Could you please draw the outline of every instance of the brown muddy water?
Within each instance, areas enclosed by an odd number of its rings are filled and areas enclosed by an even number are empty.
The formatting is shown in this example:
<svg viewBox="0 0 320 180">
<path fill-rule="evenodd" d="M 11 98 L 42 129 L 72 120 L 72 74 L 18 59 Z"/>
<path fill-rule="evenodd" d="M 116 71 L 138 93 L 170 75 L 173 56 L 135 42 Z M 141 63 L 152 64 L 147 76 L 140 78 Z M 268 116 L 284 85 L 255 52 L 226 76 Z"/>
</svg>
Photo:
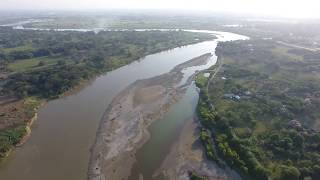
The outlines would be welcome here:
<svg viewBox="0 0 320 180">
<path fill-rule="evenodd" d="M 209 52 L 214 53 L 217 41 L 244 39 L 244 37 L 229 33 L 222 33 L 218 40 L 209 41 L 177 48 L 147 56 L 135 62 L 108 73 L 102 75 L 98 77 L 85 87 L 76 93 L 60 99 L 50 101 L 39 110 L 38 119 L 32 127 L 32 134 L 28 142 L 23 146 L 16 149 L 9 157 L 9 158 L 0 164 L 0 179 L 9 180 L 85 180 L 90 156 L 90 148 L 94 142 L 101 117 L 114 97 L 122 90 L 129 85 L 139 79 L 144 79 L 160 75 L 168 72 L 177 65 L 196 57 Z M 176 135 L 165 136 L 158 137 L 164 140 L 153 142 L 155 137 L 159 134 L 167 134 L 167 129 L 159 130 L 163 125 L 152 127 L 150 128 L 153 135 L 146 145 L 153 143 L 157 144 L 156 149 L 147 149 L 148 153 L 153 151 L 160 153 L 167 153 L 158 148 L 168 138 L 173 139 Z M 171 118 L 169 110 L 168 118 L 177 120 L 177 122 L 165 121 L 174 125 L 164 125 L 164 127 L 171 127 L 169 131 L 173 131 L 181 125 L 186 117 Z M 142 167 L 146 167 L 151 161 L 147 160 L 150 154 L 138 153 L 138 164 L 141 162 Z M 143 174 L 150 174 L 152 170 L 143 170 Z M 186 69 L 185 76 L 189 76 L 191 71 Z M 173 106 L 178 112 L 180 107 Z M 158 159 L 156 163 L 160 163 L 162 159 Z M 214 59 L 208 63 L 215 63 Z M 160 133 L 155 133 L 153 128 Z M 191 107 L 190 114 L 193 112 Z M 172 117 L 176 117 L 173 113 Z M 164 157 L 164 154 L 159 157 Z"/>
</svg>

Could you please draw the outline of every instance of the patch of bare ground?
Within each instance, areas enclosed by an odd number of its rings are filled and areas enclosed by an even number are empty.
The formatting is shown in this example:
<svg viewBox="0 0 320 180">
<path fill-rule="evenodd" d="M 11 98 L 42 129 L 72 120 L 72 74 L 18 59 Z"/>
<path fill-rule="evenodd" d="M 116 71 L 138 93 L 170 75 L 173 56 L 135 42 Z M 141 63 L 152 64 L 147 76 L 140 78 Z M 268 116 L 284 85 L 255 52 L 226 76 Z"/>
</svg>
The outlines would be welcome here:
<svg viewBox="0 0 320 180">
<path fill-rule="evenodd" d="M 15 98 L 16 97 L 1 97 L 0 100 L 0 130 L 2 130 L 15 125 L 25 123 L 29 121 L 30 119 L 30 117 L 28 113 L 25 109 L 25 107 L 24 100 Z"/>
</svg>

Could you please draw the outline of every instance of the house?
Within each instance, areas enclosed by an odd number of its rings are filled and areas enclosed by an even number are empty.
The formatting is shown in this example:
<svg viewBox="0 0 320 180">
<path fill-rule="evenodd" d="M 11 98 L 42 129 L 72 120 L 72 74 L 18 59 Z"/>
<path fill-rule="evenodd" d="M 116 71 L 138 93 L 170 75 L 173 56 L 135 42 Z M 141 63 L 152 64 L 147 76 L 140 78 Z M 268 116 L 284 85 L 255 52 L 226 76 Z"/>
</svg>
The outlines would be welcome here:
<svg viewBox="0 0 320 180">
<path fill-rule="evenodd" d="M 236 95 L 232 93 L 229 94 L 224 94 L 224 97 L 227 98 L 231 98 L 231 99 Z"/>
<path fill-rule="evenodd" d="M 210 73 L 204 73 L 203 76 L 207 78 L 210 77 Z"/>
<path fill-rule="evenodd" d="M 5 80 L 8 76 L 4 74 L 0 74 L 0 80 Z"/>
<path fill-rule="evenodd" d="M 303 129 L 301 123 L 297 120 L 292 120 L 288 122 L 288 127 L 291 128 L 298 130 L 302 130 Z"/>
<path fill-rule="evenodd" d="M 251 93 L 250 91 L 245 91 L 244 94 L 248 96 L 252 94 Z"/>
<path fill-rule="evenodd" d="M 228 94 L 224 94 L 224 98 L 227 98 L 236 100 L 240 100 L 242 98 L 240 96 L 232 93 Z"/>
<path fill-rule="evenodd" d="M 311 99 L 309 98 L 305 98 L 304 101 L 304 103 L 308 105 L 312 104 Z"/>
</svg>

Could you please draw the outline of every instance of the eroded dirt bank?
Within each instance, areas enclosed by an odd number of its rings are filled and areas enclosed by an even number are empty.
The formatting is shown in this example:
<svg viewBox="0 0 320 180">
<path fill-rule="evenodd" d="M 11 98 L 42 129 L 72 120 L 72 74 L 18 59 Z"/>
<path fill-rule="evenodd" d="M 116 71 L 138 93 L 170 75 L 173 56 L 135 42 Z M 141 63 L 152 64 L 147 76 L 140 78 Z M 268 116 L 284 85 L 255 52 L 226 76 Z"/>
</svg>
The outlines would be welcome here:
<svg viewBox="0 0 320 180">
<path fill-rule="evenodd" d="M 96 142 L 93 146 L 88 173 L 88 179 L 97 180 L 109 179 L 116 180 L 127 179 L 130 175 L 132 166 L 135 161 L 135 152 L 149 139 L 148 127 L 153 121 L 158 119 L 169 109 L 170 105 L 180 99 L 186 90 L 186 85 L 190 84 L 190 80 L 183 86 L 178 86 L 183 76 L 182 69 L 193 66 L 206 64 L 209 59 L 212 55 L 208 53 L 188 61 L 177 66 L 170 72 L 153 78 L 137 81 L 118 94 L 106 111 L 102 119 L 97 135 Z"/>
</svg>

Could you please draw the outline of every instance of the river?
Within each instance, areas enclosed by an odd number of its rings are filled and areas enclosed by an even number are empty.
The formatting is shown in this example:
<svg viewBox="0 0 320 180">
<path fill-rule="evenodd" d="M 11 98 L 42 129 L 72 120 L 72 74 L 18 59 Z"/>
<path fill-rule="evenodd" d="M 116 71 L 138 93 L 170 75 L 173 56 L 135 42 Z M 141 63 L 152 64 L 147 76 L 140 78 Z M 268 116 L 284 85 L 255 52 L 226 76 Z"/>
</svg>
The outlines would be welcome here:
<svg viewBox="0 0 320 180">
<path fill-rule="evenodd" d="M 38 115 L 38 119 L 32 127 L 32 135 L 25 145 L 16 149 L 0 166 L 0 179 L 17 180 L 23 179 L 30 180 L 82 180 L 86 179 L 88 165 L 90 154 L 90 148 L 94 142 L 99 123 L 104 112 L 115 96 L 122 90 L 137 80 L 144 79 L 160 75 L 168 72 L 175 66 L 193 58 L 209 52 L 214 53 L 218 41 L 224 41 L 246 39 L 246 37 L 230 33 L 211 31 L 202 31 L 200 32 L 218 34 L 218 39 L 181 47 L 147 56 L 139 60 L 115 70 L 104 74 L 91 81 L 88 85 L 77 92 L 66 97 L 50 101 L 44 106 L 40 108 Z M 192 75 L 195 70 L 207 68 L 216 62 L 216 55 L 207 65 L 183 71 L 185 77 Z M 169 120 L 164 122 L 173 123 L 171 129 L 177 128 L 182 123 L 174 123 L 169 121 L 182 121 L 181 118 L 172 118 L 168 115 Z M 152 126 L 150 134 L 154 134 L 153 129 L 157 130 L 157 127 Z M 179 105 L 174 105 L 175 109 L 179 109 Z M 189 111 L 191 116 L 194 111 Z M 190 102 L 196 103 L 195 99 Z M 196 97 L 192 96 L 189 98 L 193 99 Z M 158 127 L 164 126 L 168 126 L 163 124 Z M 152 137 L 149 141 L 153 141 Z"/>
</svg>

